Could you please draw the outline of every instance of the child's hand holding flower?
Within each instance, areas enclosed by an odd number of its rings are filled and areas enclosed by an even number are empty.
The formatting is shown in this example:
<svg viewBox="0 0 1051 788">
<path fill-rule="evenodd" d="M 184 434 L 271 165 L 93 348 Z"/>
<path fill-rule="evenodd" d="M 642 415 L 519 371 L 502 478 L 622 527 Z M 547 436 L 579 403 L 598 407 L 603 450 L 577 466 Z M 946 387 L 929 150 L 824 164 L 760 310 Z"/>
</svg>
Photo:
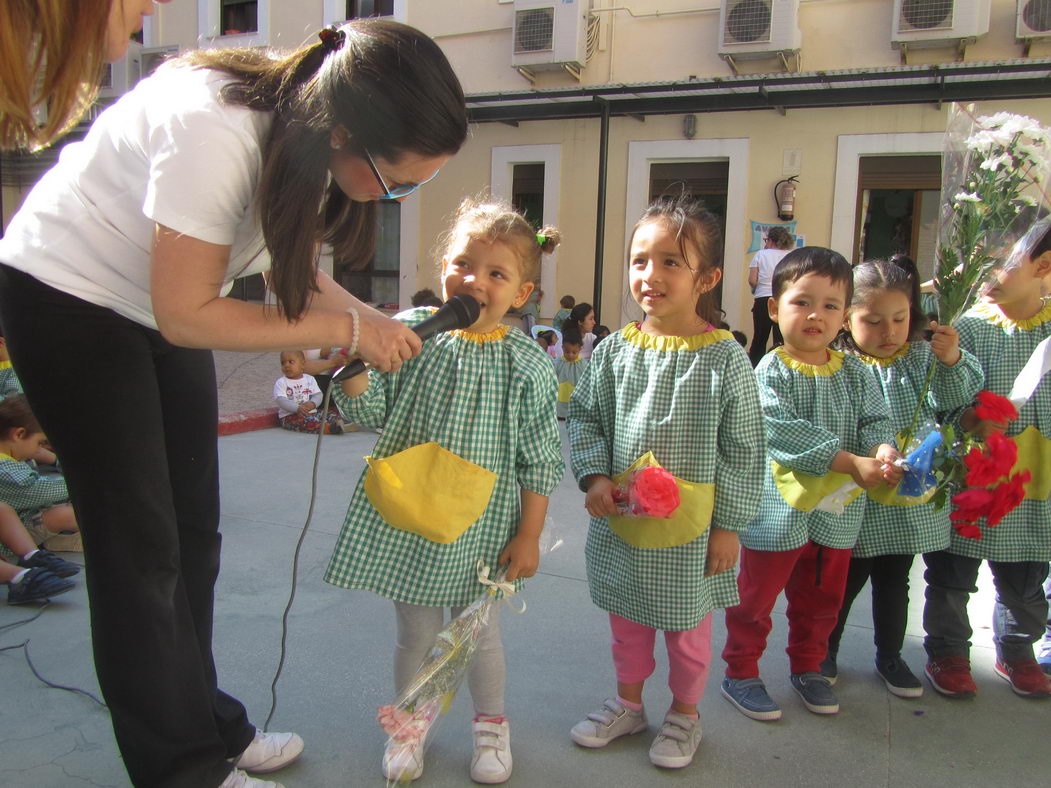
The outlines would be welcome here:
<svg viewBox="0 0 1051 788">
<path fill-rule="evenodd" d="M 499 556 L 498 561 L 499 566 L 507 565 L 506 580 L 510 582 L 520 578 L 528 578 L 534 576 L 539 566 L 540 558 L 539 539 L 531 534 L 520 532 L 510 540 Z"/>
<path fill-rule="evenodd" d="M 940 325 L 935 321 L 931 321 L 930 327 L 933 333 L 930 343 L 932 352 L 939 361 L 946 366 L 953 366 L 960 360 L 961 356 L 959 345 L 959 333 L 950 325 Z"/>
<path fill-rule="evenodd" d="M 587 478 L 587 490 L 585 502 L 585 507 L 589 514 L 595 517 L 606 517 L 619 513 L 614 497 L 614 493 L 617 487 L 610 477 L 602 475 L 595 475 Z"/>
<path fill-rule="evenodd" d="M 892 486 L 896 485 L 904 477 L 904 472 L 898 463 L 903 458 L 896 448 L 888 444 L 881 444 L 877 449 L 875 455 L 875 459 L 882 463 L 881 472 L 883 481 Z"/>
</svg>

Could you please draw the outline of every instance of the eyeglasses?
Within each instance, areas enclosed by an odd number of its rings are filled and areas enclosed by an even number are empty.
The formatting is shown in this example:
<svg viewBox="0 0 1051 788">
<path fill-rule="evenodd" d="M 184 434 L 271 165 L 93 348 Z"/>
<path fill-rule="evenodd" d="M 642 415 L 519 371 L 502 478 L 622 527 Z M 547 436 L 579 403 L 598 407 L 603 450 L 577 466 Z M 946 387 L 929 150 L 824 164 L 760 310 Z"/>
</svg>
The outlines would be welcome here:
<svg viewBox="0 0 1051 788">
<path fill-rule="evenodd" d="M 419 187 L 431 181 L 439 174 L 440 170 L 436 170 L 432 176 L 419 183 L 407 185 L 399 185 L 392 189 L 388 187 L 368 150 L 363 148 L 365 158 L 371 170 L 384 192 L 380 199 L 385 200 L 397 200 L 408 196 L 415 192 Z"/>
</svg>

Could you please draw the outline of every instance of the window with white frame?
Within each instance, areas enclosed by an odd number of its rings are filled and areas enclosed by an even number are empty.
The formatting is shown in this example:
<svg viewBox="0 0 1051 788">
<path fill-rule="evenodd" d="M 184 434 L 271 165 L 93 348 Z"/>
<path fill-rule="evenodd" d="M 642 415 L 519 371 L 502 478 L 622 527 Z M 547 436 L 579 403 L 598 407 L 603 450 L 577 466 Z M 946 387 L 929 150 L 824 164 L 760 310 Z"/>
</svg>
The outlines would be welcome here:
<svg viewBox="0 0 1051 788">
<path fill-rule="evenodd" d="M 401 219 L 399 202 L 381 201 L 377 204 L 378 212 L 378 228 L 374 255 L 366 267 L 354 271 L 346 262 L 336 258 L 334 262 L 334 278 L 346 289 L 362 301 L 374 304 L 382 308 L 395 309 L 399 306 L 400 252 Z"/>
<path fill-rule="evenodd" d="M 403 23 L 407 21 L 407 0 L 323 0 L 323 23 L 327 25 L 352 19 L 378 16 L 391 17 L 395 20 Z"/>
<path fill-rule="evenodd" d="M 269 13 L 272 0 L 198 0 L 198 32 L 203 45 L 213 44 L 224 46 L 265 46 L 269 44 Z"/>
</svg>

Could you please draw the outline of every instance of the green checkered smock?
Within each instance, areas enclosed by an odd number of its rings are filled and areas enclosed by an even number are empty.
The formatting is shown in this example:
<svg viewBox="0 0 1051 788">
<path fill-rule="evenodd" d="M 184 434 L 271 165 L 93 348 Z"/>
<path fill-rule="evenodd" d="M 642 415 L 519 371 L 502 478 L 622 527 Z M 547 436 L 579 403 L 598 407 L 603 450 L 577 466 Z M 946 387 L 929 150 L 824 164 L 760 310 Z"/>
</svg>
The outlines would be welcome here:
<svg viewBox="0 0 1051 788">
<path fill-rule="evenodd" d="M 1016 321 L 1006 318 L 993 305 L 977 304 L 957 322 L 961 344 L 978 358 L 985 375 L 985 389 L 1007 397 L 1017 376 L 1039 342 L 1051 335 L 1051 301 L 1038 314 L 1028 320 Z M 965 556 L 998 561 L 1051 561 L 1051 499 L 1027 498 L 994 528 L 983 528 L 983 539 L 975 540 L 952 534 L 949 552 Z M 1032 424 L 1045 439 L 1051 437 L 1051 376 L 1045 376 L 1031 398 L 1019 411 L 1019 419 L 1009 424 L 1006 434 L 1013 437 Z M 1046 464 L 1041 467 L 1029 467 L 1034 479 L 1051 471 Z"/>
<path fill-rule="evenodd" d="M 494 569 L 499 555 L 519 526 L 521 487 L 547 497 L 559 482 L 565 469 L 555 414 L 556 384 L 550 358 L 518 329 L 502 326 L 488 335 L 454 330 L 427 339 L 419 356 L 406 362 L 397 373 L 369 373 L 369 389 L 358 398 L 347 398 L 337 386 L 332 396 L 346 419 L 365 426 L 385 428 L 372 453 L 379 459 L 429 441 L 498 475 L 495 488 L 483 516 L 454 541 L 445 545 L 388 525 L 370 503 L 364 491 L 364 472 L 359 480 L 324 579 L 337 586 L 369 590 L 396 601 L 428 606 L 460 606 L 469 604 L 484 591 L 475 571 L 478 558 Z M 435 312 L 430 307 L 399 314 L 399 319 L 413 326 Z"/>
<path fill-rule="evenodd" d="M 780 346 L 766 355 L 755 369 L 766 428 L 769 459 L 791 470 L 814 477 L 825 477 L 836 454 L 841 450 L 866 457 L 881 443 L 893 443 L 893 432 L 886 403 L 865 364 L 839 351 L 829 350 L 829 361 L 819 366 L 796 361 Z M 846 506 L 842 516 L 823 511 L 802 511 L 791 507 L 776 488 L 771 465 L 766 470 L 759 514 L 741 540 L 750 550 L 785 551 L 804 546 L 809 541 L 834 549 L 852 548 L 856 542 L 866 501 L 862 494 Z"/>
<path fill-rule="evenodd" d="M 579 484 L 588 475 L 616 476 L 649 450 L 666 470 L 687 481 L 716 484 L 712 527 L 741 532 L 754 517 L 765 465 L 765 446 L 757 393 L 748 358 L 729 332 L 718 330 L 690 337 L 659 337 L 643 334 L 635 323 L 604 339 L 596 348 L 570 402 L 568 425 L 573 473 Z M 588 582 L 592 601 L 600 608 L 651 628 L 676 631 L 694 628 L 713 609 L 739 603 L 735 573 L 732 569 L 711 577 L 704 577 L 709 529 L 689 543 L 673 547 L 641 548 L 628 544 L 611 530 L 606 518 L 591 518 L 585 550 Z"/>
<path fill-rule="evenodd" d="M 15 394 L 22 393 L 23 389 L 10 361 L 0 362 L 0 401 Z"/>
<path fill-rule="evenodd" d="M 69 500 L 69 495 L 65 479 L 61 476 L 42 476 L 26 462 L 18 460 L 6 454 L 0 454 L 0 502 L 10 505 L 24 522 L 30 517 L 41 510 Z"/>
<path fill-rule="evenodd" d="M 866 503 L 861 529 L 853 553 L 855 557 L 864 558 L 892 554 L 915 554 L 945 549 L 949 544 L 950 533 L 949 506 L 936 511 L 930 502 L 907 506 L 887 505 L 870 497 Z M 891 358 L 879 358 L 863 355 L 856 356 L 867 365 L 888 404 L 895 433 L 901 435 L 909 426 L 931 362 L 935 358 L 928 342 L 909 342 Z M 982 385 L 983 374 L 977 359 L 963 349 L 959 361 L 951 367 L 938 362 L 929 393 L 921 407 L 918 424 L 935 423 L 937 414 L 953 411 L 969 405 Z"/>
</svg>

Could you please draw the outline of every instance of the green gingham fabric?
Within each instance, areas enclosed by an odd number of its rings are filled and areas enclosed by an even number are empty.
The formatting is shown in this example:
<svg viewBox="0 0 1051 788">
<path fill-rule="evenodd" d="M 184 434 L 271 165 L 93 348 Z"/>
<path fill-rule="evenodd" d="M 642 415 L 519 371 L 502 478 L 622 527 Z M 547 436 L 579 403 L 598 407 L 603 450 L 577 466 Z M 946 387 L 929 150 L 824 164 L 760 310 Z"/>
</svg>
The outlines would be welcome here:
<svg viewBox="0 0 1051 788">
<path fill-rule="evenodd" d="M 15 394 L 22 393 L 23 391 L 20 381 L 12 366 L 10 361 L 5 362 L 0 362 L 0 401 Z"/>
<path fill-rule="evenodd" d="M 892 554 L 915 554 L 945 549 L 949 544 L 951 530 L 948 506 L 936 511 L 930 502 L 913 506 L 889 506 L 870 498 L 866 503 L 862 526 L 852 555 L 863 558 Z M 858 357 L 867 364 L 889 407 L 894 431 L 899 435 L 908 428 L 933 356 L 929 343 L 920 341 L 910 343 L 893 359 L 879 359 L 863 355 Z M 937 414 L 958 410 L 970 404 L 983 383 L 983 374 L 977 358 L 963 349 L 959 362 L 950 367 L 938 362 L 929 393 L 921 407 L 918 424 L 935 423 Z"/>
<path fill-rule="evenodd" d="M 24 522 L 28 517 L 40 510 L 70 500 L 65 479 L 60 476 L 42 476 L 26 462 L 17 460 L 7 455 L 0 455 L 0 501 L 13 507 Z"/>
<path fill-rule="evenodd" d="M 881 443 L 893 443 L 893 432 L 887 407 L 865 364 L 838 351 L 830 350 L 830 361 L 820 367 L 795 361 L 780 347 L 765 355 L 755 370 L 766 429 L 769 459 L 797 472 L 817 477 L 825 476 L 838 450 L 866 456 Z M 856 542 L 866 501 L 863 494 L 847 505 L 842 515 L 817 510 L 806 512 L 791 508 L 775 487 L 771 466 L 766 471 L 759 514 L 744 535 L 743 544 L 754 550 L 785 551 L 800 547 L 811 541 L 834 549 L 852 548 Z"/>
<path fill-rule="evenodd" d="M 497 474 L 496 486 L 484 515 L 453 543 L 441 544 L 388 525 L 370 503 L 364 491 L 364 471 L 359 481 L 324 579 L 337 586 L 369 590 L 396 601 L 429 606 L 463 606 L 475 600 L 485 589 L 477 580 L 476 563 L 480 559 L 495 569 L 497 558 L 519 526 L 521 488 L 548 496 L 562 478 L 564 467 L 555 413 L 556 385 L 550 358 L 519 330 L 509 327 L 500 339 L 500 330 L 486 336 L 455 330 L 427 339 L 419 356 L 406 362 L 397 373 L 369 373 L 369 389 L 360 397 L 349 399 L 337 388 L 332 397 L 347 420 L 370 427 L 384 427 L 372 455 L 381 458 L 429 441 Z M 421 308 L 397 316 L 412 326 L 433 314 L 433 309 Z"/>
<path fill-rule="evenodd" d="M 765 470 L 765 446 L 757 393 L 747 357 L 728 331 L 714 331 L 691 338 L 647 336 L 633 323 L 599 343 L 570 402 L 568 425 L 573 473 L 578 482 L 592 474 L 616 476 L 649 450 L 666 470 L 686 481 L 716 484 L 712 527 L 740 532 L 753 518 L 757 508 L 757 492 Z M 627 544 L 610 529 L 606 518 L 591 518 L 585 550 L 588 582 L 592 601 L 600 608 L 658 630 L 693 629 L 711 610 L 739 603 L 734 570 L 704 577 L 709 530 L 688 544 L 658 549 L 640 548 Z"/>
<path fill-rule="evenodd" d="M 554 371 L 559 385 L 570 384 L 575 387 L 583 373 L 589 363 L 587 359 L 579 358 L 574 361 L 568 361 L 563 358 L 552 359 Z M 557 415 L 561 418 L 566 418 L 568 414 L 568 402 L 557 401 Z"/>
<path fill-rule="evenodd" d="M 1039 342 L 1051 335 L 1051 303 L 1047 303 L 1037 316 L 1027 321 L 1008 321 L 993 307 L 980 304 L 968 311 L 957 323 L 961 344 L 978 358 L 985 376 L 985 388 L 1002 396 L 1008 395 L 1016 377 Z M 969 539 L 952 534 L 949 552 L 965 556 L 998 561 L 1051 561 L 1051 500 L 1036 500 L 1027 498 L 994 528 L 984 528 L 982 540 Z M 1034 425 L 1045 439 L 1051 437 L 1051 376 L 1045 376 L 1032 397 L 1020 410 L 1019 419 L 1008 426 L 1007 435 L 1014 436 L 1030 425 Z M 1051 467 L 1029 468 L 1033 475 L 1051 473 Z"/>
</svg>

